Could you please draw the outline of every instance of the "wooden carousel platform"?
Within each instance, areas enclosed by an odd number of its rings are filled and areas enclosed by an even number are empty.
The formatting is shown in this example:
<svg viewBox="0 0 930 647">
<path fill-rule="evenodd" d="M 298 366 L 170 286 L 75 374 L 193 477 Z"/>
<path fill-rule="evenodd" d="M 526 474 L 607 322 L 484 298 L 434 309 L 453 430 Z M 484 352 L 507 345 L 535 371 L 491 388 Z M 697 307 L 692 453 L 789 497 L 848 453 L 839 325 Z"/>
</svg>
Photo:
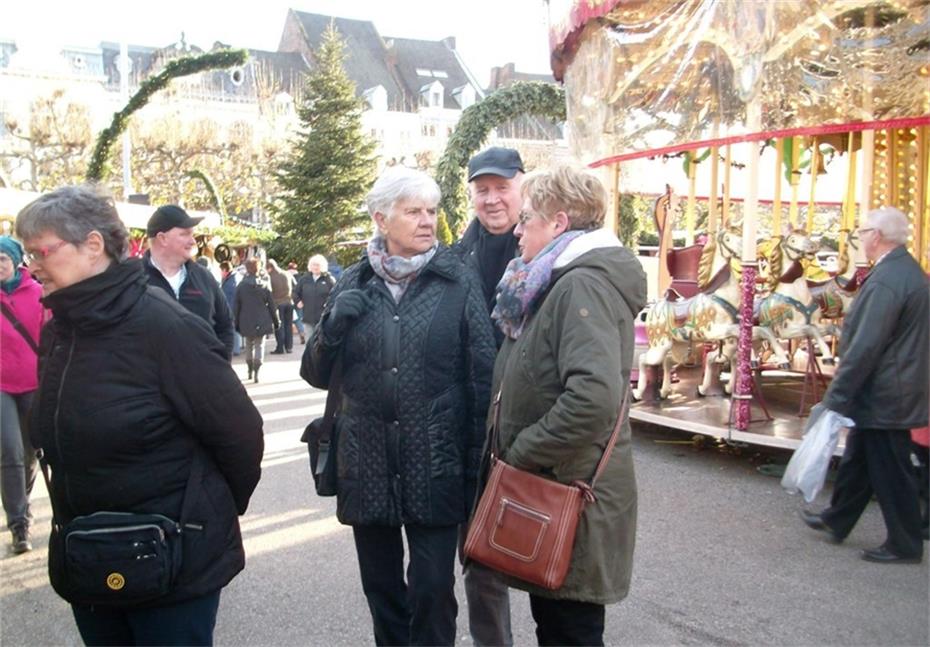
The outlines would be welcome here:
<svg viewBox="0 0 930 647">
<path fill-rule="evenodd" d="M 805 372 L 801 370 L 762 370 L 757 379 L 771 420 L 767 419 L 765 413 L 755 397 L 752 402 L 752 422 L 747 431 L 738 431 L 730 421 L 731 399 L 725 395 L 697 396 L 697 387 L 701 378 L 701 367 L 682 367 L 675 370 L 679 381 L 672 384 L 672 392 L 667 400 L 637 402 L 631 405 L 630 414 L 631 420 L 731 441 L 764 446 L 793 449 L 799 445 L 807 420 L 807 411 L 823 396 L 824 388 L 819 383 L 816 395 L 809 388 L 805 394 Z M 841 437 L 836 453 L 842 454 L 845 437 Z M 824 379 L 829 382 L 830 367 L 823 366 Z M 806 400 L 801 410 L 802 399 Z M 729 377 L 723 374 L 724 381 Z"/>
</svg>

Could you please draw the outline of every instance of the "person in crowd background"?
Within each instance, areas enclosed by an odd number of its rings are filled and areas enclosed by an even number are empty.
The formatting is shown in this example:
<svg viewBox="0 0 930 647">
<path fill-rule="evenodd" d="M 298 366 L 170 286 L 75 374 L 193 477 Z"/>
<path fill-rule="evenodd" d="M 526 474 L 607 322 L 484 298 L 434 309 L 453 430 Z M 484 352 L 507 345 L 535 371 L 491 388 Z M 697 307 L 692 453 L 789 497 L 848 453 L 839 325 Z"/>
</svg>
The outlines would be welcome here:
<svg viewBox="0 0 930 647">
<path fill-rule="evenodd" d="M 259 276 L 260 260 L 254 257 L 247 260 L 245 264 L 247 274 L 237 288 L 233 306 L 236 328 L 245 340 L 245 351 L 248 370 L 248 379 L 253 379 L 256 384 L 259 380 L 259 373 L 264 357 L 265 336 L 275 333 L 282 324 L 279 318 L 279 309 L 275 306 L 271 291 L 265 282 Z"/>
<path fill-rule="evenodd" d="M 472 157 L 468 164 L 469 192 L 476 216 L 467 228 L 462 237 L 453 247 L 479 275 L 489 317 L 495 303 L 497 286 L 504 271 L 517 252 L 517 239 L 513 234 L 522 206 L 520 186 L 524 171 L 523 163 L 518 151 L 507 148 L 492 147 Z M 464 584 L 468 605 L 470 633 L 475 645 L 510 646 L 513 642 L 510 619 L 509 589 L 498 573 L 476 562 L 470 562 L 465 569 Z M 498 327 L 493 326 L 498 349 L 503 342 L 504 336 Z M 463 546 L 466 526 L 462 525 L 461 540 Z"/>
<path fill-rule="evenodd" d="M 819 514 L 801 509 L 802 520 L 810 527 L 827 533 L 836 544 L 842 542 L 854 527 L 873 494 L 877 497 L 887 531 L 887 540 L 880 546 L 862 551 L 863 560 L 882 563 L 920 563 L 923 553 L 920 510 L 915 470 L 911 460 L 911 430 L 928 424 L 928 380 L 930 373 L 930 295 L 927 277 L 907 250 L 908 224 L 905 214 L 891 206 L 870 211 L 858 233 L 864 253 L 874 264 L 843 323 L 839 352 L 841 360 L 822 401 L 823 406 L 855 421 L 855 428 L 850 428 L 829 506 Z"/>
<path fill-rule="evenodd" d="M 241 281 L 242 277 L 238 272 L 234 271 L 232 264 L 228 261 L 222 261 L 219 265 L 221 273 L 221 289 L 228 305 L 230 310 L 230 316 L 233 317 L 233 305 L 235 297 L 236 289 Z M 234 325 L 232 355 L 237 356 L 241 354 L 241 336 Z"/>
<path fill-rule="evenodd" d="M 294 298 L 297 308 L 302 311 L 303 324 L 308 338 L 312 335 L 322 315 L 324 305 L 335 283 L 334 278 L 328 274 L 328 262 L 324 256 L 318 254 L 310 257 L 307 266 L 308 271 L 298 282 L 294 292 Z"/>
<path fill-rule="evenodd" d="M 12 237 L 0 235 L 0 302 L 4 315 L 0 323 L 0 452 L 0 491 L 7 527 L 12 535 L 12 549 L 15 555 L 31 550 L 30 529 L 32 518 L 29 499 L 36 474 L 36 456 L 28 437 L 27 416 L 37 384 L 37 356 L 40 331 L 44 320 L 44 309 L 40 303 L 41 287 L 23 265 L 23 251 L 21 245 Z"/>
<path fill-rule="evenodd" d="M 566 167 L 526 175 L 521 186 L 522 213 L 515 229 L 520 255 L 509 264 L 499 284 L 498 298 L 492 316 L 506 336 L 495 364 L 492 393 L 500 393 L 499 456 L 510 465 L 566 484 L 591 478 L 616 424 L 621 398 L 628 387 L 634 348 L 634 318 L 646 302 L 646 278 L 639 261 L 604 225 L 608 194 L 592 174 Z M 567 578 L 558 590 L 548 590 L 508 577 L 510 586 L 528 591 L 539 645 L 603 645 L 606 605 L 625 598 L 630 582 L 636 526 L 637 495 L 628 415 L 606 467 L 595 486 L 595 501 L 587 505 L 579 523 Z"/>
<path fill-rule="evenodd" d="M 300 282 L 303 276 L 298 270 L 297 262 L 292 261 L 288 263 L 287 273 L 290 274 L 294 281 L 294 289 L 293 293 L 294 307 L 294 312 L 293 316 L 294 322 L 294 328 L 298 335 L 301 345 L 306 344 L 306 335 L 304 325 L 302 304 L 297 297 L 297 286 Z"/>
<path fill-rule="evenodd" d="M 54 589 L 69 601 L 82 639 L 88 644 L 211 645 L 221 589 L 244 567 L 244 552 L 238 523 L 259 480 L 263 445 L 262 419 L 229 364 L 227 350 L 204 320 L 186 309 L 164 290 L 149 286 L 142 260 L 126 258 L 130 239 L 111 197 L 95 186 L 63 187 L 34 200 L 18 214 L 15 227 L 54 318 L 42 329 L 42 366 L 29 424 L 34 446 L 41 448 L 53 475 L 49 491 L 55 522 L 49 542 L 49 574 Z M 65 566 L 60 527 L 100 511 L 156 514 L 185 522 L 181 536 L 183 561 L 166 594 L 141 606 L 83 605 Z"/>
<path fill-rule="evenodd" d="M 293 353 L 293 332 L 292 328 L 294 308 L 292 297 L 295 283 L 292 275 L 280 269 L 275 259 L 268 258 L 266 267 L 269 277 L 272 296 L 278 312 L 278 318 L 281 324 L 275 329 L 276 348 L 270 353 L 275 354 Z"/>
<path fill-rule="evenodd" d="M 227 348 L 230 355 L 233 347 L 233 326 L 228 307 L 216 280 L 210 272 L 192 260 L 196 247 L 193 230 L 203 218 L 189 216 L 185 210 L 175 205 L 166 205 L 156 209 L 148 221 L 147 232 L 150 247 L 144 256 L 144 264 L 150 284 L 164 290 L 188 310 L 199 316 L 210 325 L 217 337 Z"/>
<path fill-rule="evenodd" d="M 436 238 L 438 186 L 427 174 L 404 168 L 392 168 L 378 178 L 366 200 L 376 228 L 363 259 L 346 270 L 333 289 L 321 319 L 304 352 L 300 375 L 316 388 L 330 388 L 335 363 L 340 366 L 342 403 L 337 420 L 337 518 L 352 527 L 363 588 L 372 615 L 375 643 L 381 645 L 453 645 L 456 640 L 457 603 L 454 592 L 454 569 L 459 525 L 465 521 L 474 496 L 489 394 L 488 389 L 495 344 L 479 280 L 449 248 L 439 245 Z M 410 553 L 405 582 L 403 533 Z"/>
</svg>

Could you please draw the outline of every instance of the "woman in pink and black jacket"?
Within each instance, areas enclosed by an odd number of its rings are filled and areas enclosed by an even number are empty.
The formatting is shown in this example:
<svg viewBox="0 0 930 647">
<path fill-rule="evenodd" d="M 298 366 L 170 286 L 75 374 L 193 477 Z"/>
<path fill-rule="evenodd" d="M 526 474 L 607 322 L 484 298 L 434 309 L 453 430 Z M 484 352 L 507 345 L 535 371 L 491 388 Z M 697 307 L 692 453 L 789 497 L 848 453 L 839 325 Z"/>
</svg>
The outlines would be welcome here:
<svg viewBox="0 0 930 647">
<path fill-rule="evenodd" d="M 41 286 L 22 265 L 23 251 L 19 243 L 9 236 L 1 236 L 0 241 L 0 302 L 4 316 L 0 320 L 0 409 L 0 436 L 2 440 L 2 463 L 0 467 L 0 489 L 7 525 L 12 534 L 12 550 L 18 554 L 31 550 L 29 535 L 30 512 L 29 497 L 35 477 L 36 459 L 23 424 L 37 385 L 37 356 L 36 349 L 45 311 L 40 302 Z"/>
</svg>

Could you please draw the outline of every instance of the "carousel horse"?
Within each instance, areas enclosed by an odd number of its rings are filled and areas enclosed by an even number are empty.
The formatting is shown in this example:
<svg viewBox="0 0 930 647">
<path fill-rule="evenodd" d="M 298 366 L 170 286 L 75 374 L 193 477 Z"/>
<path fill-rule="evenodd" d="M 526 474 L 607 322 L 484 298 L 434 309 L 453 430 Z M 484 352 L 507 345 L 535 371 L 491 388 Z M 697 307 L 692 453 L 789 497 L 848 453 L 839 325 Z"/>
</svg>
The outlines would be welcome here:
<svg viewBox="0 0 930 647">
<path fill-rule="evenodd" d="M 816 282 L 808 280 L 807 284 L 813 297 L 818 304 L 823 318 L 828 319 L 838 319 L 848 312 L 859 286 L 856 264 L 850 261 L 850 249 L 857 252 L 859 248 L 859 240 L 857 234 L 854 230 L 849 235 L 846 246 L 839 258 L 839 266 L 837 275 L 826 281 Z"/>
<path fill-rule="evenodd" d="M 821 325 L 821 310 L 807 283 L 801 261 L 805 258 L 811 258 L 818 247 L 802 229 L 793 229 L 774 246 L 768 259 L 772 292 L 760 302 L 757 315 L 759 324 L 771 330 L 778 339 L 812 339 L 820 351 L 823 364 L 832 364 L 834 359 L 829 346 L 824 339 L 824 333 L 829 333 L 829 329 Z"/>
<path fill-rule="evenodd" d="M 646 328 L 650 347 L 640 355 L 638 384 L 632 395 L 636 399 L 642 399 L 647 386 L 648 366 L 662 366 L 662 383 L 659 394 L 664 399 L 671 393 L 671 372 L 673 365 L 684 363 L 694 343 L 719 342 L 725 347 L 714 361 L 729 361 L 735 375 L 735 342 L 739 334 L 740 266 L 741 235 L 738 228 L 732 227 L 718 233 L 716 246 L 712 238 L 704 247 L 698 282 L 704 288 L 691 298 L 683 298 L 671 288 L 646 314 Z M 780 365 L 787 365 L 788 359 L 784 350 L 769 330 L 756 326 L 753 330 L 753 339 L 768 341 Z M 705 368 L 702 383 L 698 388 L 698 394 L 706 394 L 711 387 L 712 371 Z M 721 268 L 709 279 L 712 258 L 718 245 L 720 250 Z"/>
</svg>

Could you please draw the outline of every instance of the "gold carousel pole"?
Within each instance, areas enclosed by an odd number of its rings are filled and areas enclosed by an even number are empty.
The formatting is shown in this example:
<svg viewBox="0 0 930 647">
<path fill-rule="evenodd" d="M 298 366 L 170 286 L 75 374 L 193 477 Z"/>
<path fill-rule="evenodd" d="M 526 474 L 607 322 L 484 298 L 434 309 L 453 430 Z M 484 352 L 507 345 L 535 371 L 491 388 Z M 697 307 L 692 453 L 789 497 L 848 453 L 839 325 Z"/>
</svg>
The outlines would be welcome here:
<svg viewBox="0 0 930 647">
<path fill-rule="evenodd" d="M 916 213 L 915 224 L 919 226 L 919 231 L 914 234 L 918 242 L 917 247 L 918 259 L 925 271 L 930 271 L 930 126 L 923 126 L 918 129 L 918 153 L 916 184 Z"/>
<path fill-rule="evenodd" d="M 727 144 L 725 151 L 723 210 L 721 224 L 723 229 L 728 226 L 730 219 L 730 212 L 731 202 L 730 198 L 731 190 L 730 184 L 732 155 L 731 144 Z"/>
<path fill-rule="evenodd" d="M 696 171 L 698 165 L 696 151 L 692 151 L 688 156 L 688 167 L 689 189 L 688 201 L 686 211 L 686 226 L 687 230 L 685 244 L 687 246 L 693 245 L 694 241 L 695 225 L 696 197 Z"/>
<path fill-rule="evenodd" d="M 781 215 L 782 203 L 781 199 L 782 185 L 782 176 L 784 145 L 784 139 L 780 138 L 776 140 L 776 162 L 775 167 L 774 190 L 772 209 L 772 235 L 775 236 L 779 235 L 781 231 Z"/>
<path fill-rule="evenodd" d="M 854 133 L 851 131 L 848 136 L 847 144 L 848 164 L 846 194 L 844 202 L 843 216 L 841 222 L 841 229 L 839 239 L 839 257 L 842 259 L 846 251 L 849 234 L 855 224 L 856 198 L 857 155 L 853 148 L 854 144 Z"/>
<path fill-rule="evenodd" d="M 819 152 L 819 142 L 817 137 L 812 138 L 812 145 L 810 169 L 811 169 L 810 190 L 806 221 L 806 230 L 808 234 L 813 234 L 814 221 L 815 201 L 817 178 L 820 159 Z"/>
<path fill-rule="evenodd" d="M 789 222 L 792 229 L 797 226 L 799 215 L 798 211 L 800 175 L 799 166 L 799 150 L 802 145 L 802 137 L 792 137 L 790 182 L 791 190 L 791 198 L 789 208 Z M 781 235 L 782 231 L 777 231 L 774 235 Z"/>
</svg>

